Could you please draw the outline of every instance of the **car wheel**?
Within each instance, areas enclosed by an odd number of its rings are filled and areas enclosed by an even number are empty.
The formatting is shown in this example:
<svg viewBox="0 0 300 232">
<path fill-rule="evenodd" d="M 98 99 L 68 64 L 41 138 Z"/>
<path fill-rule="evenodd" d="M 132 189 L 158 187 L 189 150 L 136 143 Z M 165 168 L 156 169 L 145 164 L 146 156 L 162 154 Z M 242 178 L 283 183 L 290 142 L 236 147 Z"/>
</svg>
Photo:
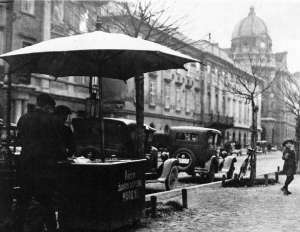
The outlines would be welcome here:
<svg viewBox="0 0 300 232">
<path fill-rule="evenodd" d="M 166 179 L 165 184 L 166 190 L 169 190 L 174 189 L 177 183 L 178 179 L 178 170 L 176 166 L 172 166 L 170 171 Z"/>
<path fill-rule="evenodd" d="M 178 160 L 179 164 L 178 167 L 179 171 L 189 172 L 193 171 L 193 170 L 196 160 L 194 153 L 190 150 L 185 148 L 180 148 L 182 149 L 178 149 L 175 153 L 175 156 Z"/>
</svg>

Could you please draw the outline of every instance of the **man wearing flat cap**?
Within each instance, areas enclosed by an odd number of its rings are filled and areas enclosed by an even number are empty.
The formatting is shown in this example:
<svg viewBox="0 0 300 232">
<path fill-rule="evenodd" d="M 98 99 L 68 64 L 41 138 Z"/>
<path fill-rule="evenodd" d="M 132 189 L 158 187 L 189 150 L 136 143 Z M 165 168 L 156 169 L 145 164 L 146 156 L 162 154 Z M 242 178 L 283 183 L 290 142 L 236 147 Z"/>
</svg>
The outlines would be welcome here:
<svg viewBox="0 0 300 232">
<path fill-rule="evenodd" d="M 20 118 L 17 125 L 18 131 L 18 138 L 22 147 L 20 158 L 20 170 L 18 170 L 18 177 L 22 191 L 21 212 L 21 222 L 19 223 L 24 231 L 40 231 L 41 223 L 39 223 L 40 217 L 44 216 L 45 223 L 48 232 L 56 231 L 56 222 L 53 201 L 56 179 L 56 167 L 57 161 L 64 159 L 65 156 L 61 133 L 62 127 L 58 122 L 53 114 L 55 105 L 54 99 L 46 93 L 42 93 L 37 98 L 36 108 L 32 112 L 28 112 Z M 33 210 L 37 204 L 41 206 L 35 208 L 43 208 L 44 215 L 37 213 L 39 209 Z"/>
<path fill-rule="evenodd" d="M 292 140 L 287 140 L 283 142 L 283 145 L 284 149 L 282 159 L 284 160 L 283 171 L 286 175 L 286 180 L 284 185 L 281 189 L 285 195 L 288 195 L 292 193 L 288 190 L 288 185 L 292 182 L 294 178 L 294 174 L 296 173 L 296 155 L 294 149 L 294 143 L 296 143 Z"/>
</svg>

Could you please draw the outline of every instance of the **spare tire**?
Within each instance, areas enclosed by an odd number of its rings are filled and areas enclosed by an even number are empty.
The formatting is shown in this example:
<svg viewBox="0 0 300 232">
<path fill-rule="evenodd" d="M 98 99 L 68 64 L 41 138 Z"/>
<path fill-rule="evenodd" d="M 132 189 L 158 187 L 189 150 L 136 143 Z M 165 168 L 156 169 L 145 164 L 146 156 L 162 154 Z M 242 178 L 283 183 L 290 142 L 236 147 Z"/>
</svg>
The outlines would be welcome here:
<svg viewBox="0 0 300 232">
<path fill-rule="evenodd" d="M 181 148 L 177 150 L 176 150 L 174 154 L 174 157 L 178 159 L 178 167 L 179 171 L 190 172 L 194 170 L 194 167 L 196 162 L 196 158 L 193 152 L 190 150 L 186 148 Z"/>
</svg>

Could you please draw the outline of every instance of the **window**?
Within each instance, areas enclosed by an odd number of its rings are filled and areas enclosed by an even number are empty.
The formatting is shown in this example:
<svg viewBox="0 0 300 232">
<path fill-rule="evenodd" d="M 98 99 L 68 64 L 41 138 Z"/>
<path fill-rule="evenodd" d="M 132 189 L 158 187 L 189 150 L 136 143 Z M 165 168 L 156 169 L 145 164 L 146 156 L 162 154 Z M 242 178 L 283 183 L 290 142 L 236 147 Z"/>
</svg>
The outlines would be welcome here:
<svg viewBox="0 0 300 232">
<path fill-rule="evenodd" d="M 188 90 L 186 92 L 186 98 L 185 96 L 186 103 L 185 101 L 186 108 L 186 112 L 189 113 L 191 112 L 193 103 L 192 92 Z"/>
<path fill-rule="evenodd" d="M 169 84 L 165 84 L 165 95 L 164 93 L 165 97 L 165 109 L 170 109 L 170 86 Z"/>
<path fill-rule="evenodd" d="M 156 100 L 156 81 L 154 80 L 150 80 L 149 85 L 149 105 L 151 106 L 155 106 Z"/>
<path fill-rule="evenodd" d="M 32 14 L 33 16 L 34 12 L 34 8 L 35 0 L 21 0 L 21 8 L 22 12 L 29 13 L 27 14 Z"/>
<path fill-rule="evenodd" d="M 196 91 L 195 94 L 195 113 L 201 113 L 201 98 L 200 91 Z"/>
<path fill-rule="evenodd" d="M 247 111 L 248 106 L 247 103 L 245 103 L 244 108 L 244 123 L 247 124 L 248 118 L 248 109 Z"/>
<path fill-rule="evenodd" d="M 224 93 L 222 101 L 222 114 L 225 115 L 226 115 L 226 97 Z"/>
<path fill-rule="evenodd" d="M 232 116 L 231 111 L 230 107 L 231 109 L 231 98 L 228 98 L 228 100 L 227 107 L 228 105 L 227 110 L 227 116 Z"/>
<path fill-rule="evenodd" d="M 207 65 L 207 73 L 211 73 L 211 66 L 209 65 Z"/>
<path fill-rule="evenodd" d="M 190 133 L 189 133 L 180 132 L 176 133 L 176 140 L 182 140 L 192 142 L 198 142 L 198 134 Z"/>
<path fill-rule="evenodd" d="M 235 99 L 233 99 L 233 108 L 232 106 L 233 110 L 232 112 L 234 115 L 235 112 L 238 113 L 238 107 Z M 235 118 L 236 117 L 239 115 L 235 114 Z"/>
<path fill-rule="evenodd" d="M 178 86 L 176 89 L 176 111 L 181 111 L 181 90 Z"/>
<path fill-rule="evenodd" d="M 208 113 L 212 112 L 211 111 L 211 97 L 210 86 L 208 86 L 207 89 L 207 93 L 208 107 Z"/>
<path fill-rule="evenodd" d="M 243 102 L 239 101 L 239 105 L 238 108 L 239 106 L 238 113 L 239 123 L 243 122 L 242 121 L 242 115 L 243 117 L 242 112 L 242 103 Z"/>
<path fill-rule="evenodd" d="M 0 25 L 5 25 L 6 17 L 5 6 L 4 5 L 0 5 Z"/>
<path fill-rule="evenodd" d="M 215 113 L 217 114 L 219 111 L 219 98 L 218 89 L 216 86 L 215 90 L 215 94 L 216 92 L 215 97 Z"/>
</svg>

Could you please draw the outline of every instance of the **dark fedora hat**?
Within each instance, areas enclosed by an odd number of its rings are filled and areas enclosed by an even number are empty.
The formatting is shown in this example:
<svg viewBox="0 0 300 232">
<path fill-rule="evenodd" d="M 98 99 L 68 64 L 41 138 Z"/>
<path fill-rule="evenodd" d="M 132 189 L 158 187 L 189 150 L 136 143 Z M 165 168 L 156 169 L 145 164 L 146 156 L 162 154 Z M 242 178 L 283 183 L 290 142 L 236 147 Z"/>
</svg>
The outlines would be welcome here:
<svg viewBox="0 0 300 232">
<path fill-rule="evenodd" d="M 296 142 L 296 141 L 292 139 L 289 139 L 285 140 L 282 144 L 282 146 L 284 146 L 288 143 L 290 143 L 295 144 Z"/>
</svg>

